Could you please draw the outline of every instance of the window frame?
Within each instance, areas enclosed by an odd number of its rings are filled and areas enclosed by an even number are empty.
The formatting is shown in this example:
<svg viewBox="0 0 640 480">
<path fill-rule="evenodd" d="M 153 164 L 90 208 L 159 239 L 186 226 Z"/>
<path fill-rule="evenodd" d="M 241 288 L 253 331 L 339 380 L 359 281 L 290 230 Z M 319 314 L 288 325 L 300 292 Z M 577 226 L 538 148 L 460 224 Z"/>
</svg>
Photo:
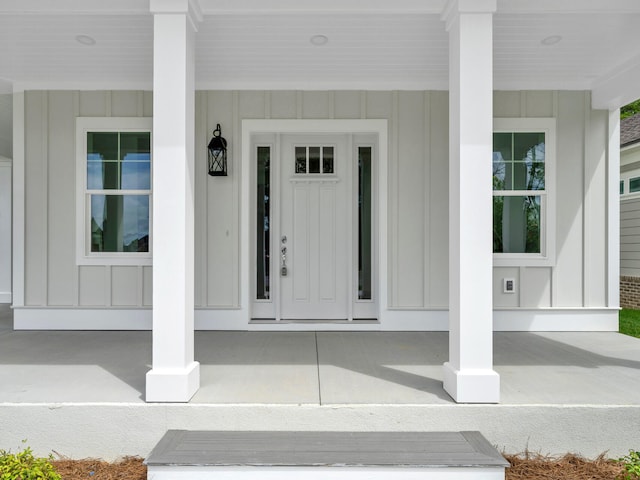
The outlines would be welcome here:
<svg viewBox="0 0 640 480">
<path fill-rule="evenodd" d="M 116 194 L 149 195 L 149 252 L 91 252 L 91 218 L 90 200 L 92 195 L 87 187 L 87 132 L 111 132 L 116 133 L 139 132 L 148 132 L 152 135 L 152 118 L 148 117 L 76 117 L 76 261 L 78 265 L 128 265 L 137 266 L 152 265 L 152 248 L 153 170 L 153 142 L 151 136 L 150 141 L 151 159 L 150 172 L 151 178 L 149 190 L 108 190 L 109 194 Z"/>
<path fill-rule="evenodd" d="M 535 195 L 540 197 L 540 249 L 541 253 L 493 253 L 493 260 L 494 266 L 554 266 L 556 261 L 556 253 L 555 249 L 556 239 L 556 118 L 494 118 L 493 127 L 493 133 L 517 133 L 540 132 L 545 134 L 545 190 L 535 190 Z M 492 190 L 492 203 L 495 196 L 522 196 L 525 190 Z"/>
</svg>

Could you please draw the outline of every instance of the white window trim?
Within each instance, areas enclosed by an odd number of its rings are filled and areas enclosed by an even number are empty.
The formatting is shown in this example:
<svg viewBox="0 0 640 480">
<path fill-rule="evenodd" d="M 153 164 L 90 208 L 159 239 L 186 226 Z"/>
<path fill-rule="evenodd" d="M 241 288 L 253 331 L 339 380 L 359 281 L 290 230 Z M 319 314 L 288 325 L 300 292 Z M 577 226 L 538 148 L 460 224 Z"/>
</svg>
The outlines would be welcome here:
<svg viewBox="0 0 640 480">
<path fill-rule="evenodd" d="M 556 127 L 556 118 L 494 118 L 494 133 L 545 132 L 545 194 L 541 195 L 541 254 L 514 253 L 493 253 L 493 260 L 494 266 L 554 266 L 556 261 Z"/>
<path fill-rule="evenodd" d="M 149 252 L 140 253 L 132 252 L 89 252 L 89 240 L 90 234 L 88 230 L 90 212 L 87 207 L 86 194 L 87 165 L 86 146 L 87 132 L 103 131 L 107 132 L 146 131 L 152 132 L 152 118 L 148 117 L 77 117 L 76 122 L 76 261 L 78 265 L 152 265 L 152 192 L 149 196 L 149 216 Z M 153 153 L 151 169 L 153 171 Z"/>
</svg>

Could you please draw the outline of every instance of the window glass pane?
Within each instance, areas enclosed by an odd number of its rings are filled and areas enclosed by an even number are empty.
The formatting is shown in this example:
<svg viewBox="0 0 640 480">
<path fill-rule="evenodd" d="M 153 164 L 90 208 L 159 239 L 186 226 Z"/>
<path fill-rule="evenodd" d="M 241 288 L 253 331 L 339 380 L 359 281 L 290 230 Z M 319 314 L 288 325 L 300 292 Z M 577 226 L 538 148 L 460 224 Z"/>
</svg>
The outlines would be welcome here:
<svg viewBox="0 0 640 480">
<path fill-rule="evenodd" d="M 330 174 L 334 173 L 334 151 L 333 147 L 323 147 L 323 166 L 322 173 L 326 174 Z"/>
<path fill-rule="evenodd" d="M 306 173 L 306 159 L 307 161 L 306 147 L 295 147 L 295 174 L 302 174 Z"/>
<path fill-rule="evenodd" d="M 119 189 L 119 166 L 117 161 L 104 162 L 100 161 L 87 161 L 87 188 L 91 190 L 115 189 Z"/>
<path fill-rule="evenodd" d="M 544 147 L 545 137 L 544 133 L 539 133 L 514 133 L 514 147 L 513 160 L 526 160 L 536 162 L 544 162 L 545 158 L 545 149 Z"/>
<path fill-rule="evenodd" d="M 320 173 L 320 147 L 309 147 L 309 173 Z"/>
<path fill-rule="evenodd" d="M 620 181 L 619 190 L 620 188 L 620 194 L 624 194 L 624 181 Z"/>
<path fill-rule="evenodd" d="M 358 147 L 358 245 L 358 299 L 372 299 L 372 294 L 372 197 L 371 188 L 372 182 L 371 147 Z"/>
<path fill-rule="evenodd" d="M 270 147 L 257 147 L 257 230 L 256 228 L 257 235 L 256 241 L 257 249 L 257 286 L 256 299 L 270 299 L 270 292 L 270 224 Z"/>
<path fill-rule="evenodd" d="M 545 190 L 545 164 L 538 162 L 530 162 L 525 163 L 521 162 L 514 162 L 513 167 L 513 172 L 514 190 Z"/>
<path fill-rule="evenodd" d="M 118 132 L 87 132 L 87 159 L 116 160 L 118 159 Z"/>
<path fill-rule="evenodd" d="M 493 201 L 493 253 L 541 253 L 540 230 L 541 196 L 494 196 Z"/>
<path fill-rule="evenodd" d="M 150 132 L 128 132 L 126 133 L 120 133 L 120 154 L 119 159 L 132 161 L 136 160 L 141 161 L 150 161 Z"/>
<path fill-rule="evenodd" d="M 494 152 L 493 173 L 493 190 L 512 190 L 512 168 L 513 164 L 510 162 L 506 162 L 502 160 L 495 161 L 496 156 Z"/>
<path fill-rule="evenodd" d="M 493 133 L 493 143 L 494 161 L 500 160 L 501 161 L 508 161 L 513 160 L 512 152 L 513 148 L 513 137 L 511 133 Z"/>
<path fill-rule="evenodd" d="M 150 190 L 151 186 L 151 181 L 150 162 L 125 161 L 121 163 L 121 189 L 134 190 Z"/>
<path fill-rule="evenodd" d="M 640 191 L 640 177 L 636 177 L 629 180 L 629 193 L 637 192 Z"/>
<path fill-rule="evenodd" d="M 91 252 L 149 252 L 149 197 L 145 195 L 91 195 Z"/>
</svg>

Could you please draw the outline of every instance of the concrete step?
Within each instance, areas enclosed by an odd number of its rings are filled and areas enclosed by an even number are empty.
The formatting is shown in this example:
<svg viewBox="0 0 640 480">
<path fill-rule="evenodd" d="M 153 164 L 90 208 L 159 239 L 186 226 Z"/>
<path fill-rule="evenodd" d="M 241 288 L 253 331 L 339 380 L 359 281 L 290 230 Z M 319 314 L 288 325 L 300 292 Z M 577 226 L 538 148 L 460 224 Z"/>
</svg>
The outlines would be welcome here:
<svg viewBox="0 0 640 480">
<path fill-rule="evenodd" d="M 148 468 L 148 480 L 197 480 L 201 479 L 234 480 L 393 480 L 503 480 L 508 463 L 493 446 L 478 432 L 363 432 L 201 431 L 169 430 L 145 460 Z"/>
</svg>

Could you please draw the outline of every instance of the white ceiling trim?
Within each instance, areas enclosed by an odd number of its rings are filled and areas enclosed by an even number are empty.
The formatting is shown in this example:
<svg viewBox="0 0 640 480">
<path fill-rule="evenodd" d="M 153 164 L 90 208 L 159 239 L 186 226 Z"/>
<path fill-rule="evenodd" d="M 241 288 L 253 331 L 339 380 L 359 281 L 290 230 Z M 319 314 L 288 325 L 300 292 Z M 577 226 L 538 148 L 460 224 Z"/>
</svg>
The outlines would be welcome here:
<svg viewBox="0 0 640 480">
<path fill-rule="evenodd" d="M 115 15 L 124 14 L 128 15 L 135 14 L 149 14 L 149 0 L 57 0 L 53 1 L 49 0 L 2 0 L 0 3 L 0 15 L 7 14 L 32 14 L 45 15 L 92 14 L 90 15 L 101 14 Z"/>
<path fill-rule="evenodd" d="M 640 13 L 640 2 L 637 0 L 533 0 L 498 0 L 498 13 L 516 13 L 520 14 L 539 13 L 561 13 L 565 14 L 570 13 L 590 14 L 599 13 Z"/>
<path fill-rule="evenodd" d="M 395 0 L 391 2 L 387 0 L 368 0 L 363 4 L 362 0 L 268 0 L 199 0 L 202 11 L 206 15 L 237 14 L 273 14 L 296 13 L 361 13 L 373 14 L 402 13 L 416 13 L 440 15 L 448 0 Z"/>
<path fill-rule="evenodd" d="M 271 91 L 284 90 L 317 91 L 361 90 L 374 91 L 426 91 L 430 90 L 443 91 L 449 90 L 449 86 L 446 80 L 432 80 L 428 81 L 403 81 L 365 82 L 357 81 L 351 82 L 337 81 L 333 82 L 265 81 L 224 81 L 220 82 L 212 81 L 196 81 L 195 90 L 260 90 Z M 32 90 L 75 90 L 86 91 L 109 90 L 136 90 L 153 91 L 153 82 L 62 82 L 30 81 L 28 82 L 16 82 L 4 93 L 17 93 Z M 591 84 L 569 80 L 562 82 L 525 82 L 515 79 L 506 79 L 494 82 L 494 90 L 514 91 L 525 90 L 591 90 Z M 640 97 L 640 91 L 634 97 L 618 106 L 625 104 Z M 608 104 L 594 108 L 609 109 Z M 601 90 L 599 99 L 606 92 Z M 640 80 L 635 83 L 640 89 Z M 638 73 L 640 78 L 640 67 Z"/>
<path fill-rule="evenodd" d="M 640 54 L 633 59 L 614 70 L 602 78 L 595 81 L 592 86 L 592 108 L 613 110 L 636 100 L 640 97 Z"/>
</svg>

